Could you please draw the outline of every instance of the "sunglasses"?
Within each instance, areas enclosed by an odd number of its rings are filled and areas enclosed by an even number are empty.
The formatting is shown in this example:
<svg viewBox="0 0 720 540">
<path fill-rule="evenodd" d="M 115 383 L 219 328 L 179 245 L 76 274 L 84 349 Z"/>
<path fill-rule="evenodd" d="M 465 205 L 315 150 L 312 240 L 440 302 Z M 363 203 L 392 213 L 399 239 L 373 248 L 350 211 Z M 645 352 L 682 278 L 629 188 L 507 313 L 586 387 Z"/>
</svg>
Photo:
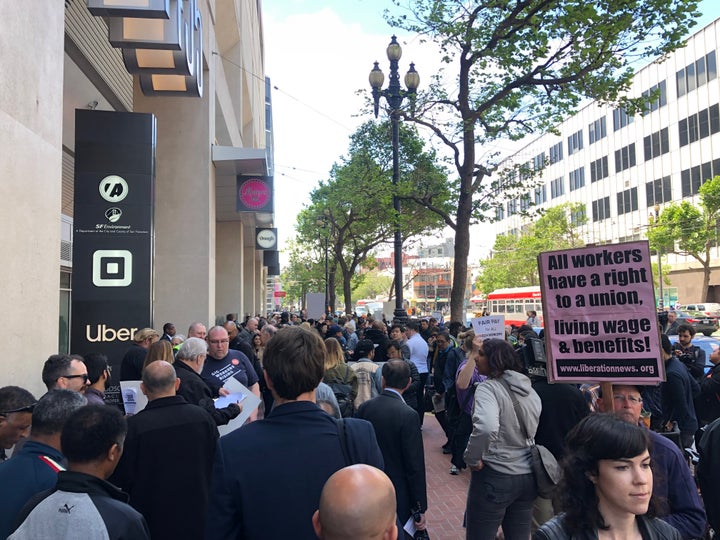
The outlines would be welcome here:
<svg viewBox="0 0 720 540">
<path fill-rule="evenodd" d="M 83 383 L 87 383 L 89 379 L 89 377 L 87 373 L 83 374 L 63 376 L 61 377 L 68 379 L 79 378 L 83 378 Z"/>
</svg>

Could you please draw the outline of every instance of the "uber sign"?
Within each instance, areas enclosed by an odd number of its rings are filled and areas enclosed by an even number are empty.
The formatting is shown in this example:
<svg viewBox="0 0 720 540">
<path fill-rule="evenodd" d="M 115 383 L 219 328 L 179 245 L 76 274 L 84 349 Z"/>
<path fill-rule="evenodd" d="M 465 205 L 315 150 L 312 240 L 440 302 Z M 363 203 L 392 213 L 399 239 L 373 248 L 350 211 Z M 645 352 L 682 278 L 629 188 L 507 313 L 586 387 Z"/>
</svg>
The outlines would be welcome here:
<svg viewBox="0 0 720 540">
<path fill-rule="evenodd" d="M 99 352 L 107 355 L 115 374 L 119 374 L 120 363 L 132 337 L 132 330 L 152 326 L 153 271 L 154 235 L 153 231 L 156 119 L 152 114 L 127 113 L 85 110 L 76 110 L 76 119 L 72 296 L 71 337 L 71 350 L 75 353 Z M 106 398 L 115 403 L 120 403 L 119 385 L 115 379 Z"/>
</svg>

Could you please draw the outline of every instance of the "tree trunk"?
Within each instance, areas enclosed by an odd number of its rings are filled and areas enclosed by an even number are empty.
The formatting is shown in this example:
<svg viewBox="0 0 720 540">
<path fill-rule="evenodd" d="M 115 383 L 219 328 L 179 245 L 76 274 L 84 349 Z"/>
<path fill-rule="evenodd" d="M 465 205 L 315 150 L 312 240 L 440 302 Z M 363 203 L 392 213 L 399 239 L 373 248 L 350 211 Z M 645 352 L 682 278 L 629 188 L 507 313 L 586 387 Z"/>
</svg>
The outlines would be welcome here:
<svg viewBox="0 0 720 540">
<path fill-rule="evenodd" d="M 702 302 L 706 302 L 708 297 L 710 277 L 711 275 L 710 258 L 708 253 L 708 255 L 703 263 L 703 278 L 700 301 Z"/>
<path fill-rule="evenodd" d="M 459 321 L 464 323 L 464 309 L 468 267 L 468 262 L 470 239 L 470 226 L 472 207 L 472 194 L 462 191 L 459 197 L 455 232 L 453 274 L 450 303 L 451 311 L 451 321 Z"/>
<path fill-rule="evenodd" d="M 343 271 L 342 270 L 343 278 L 343 291 L 345 307 L 345 313 L 348 314 L 352 313 L 352 298 L 351 281 L 352 273 Z"/>
</svg>

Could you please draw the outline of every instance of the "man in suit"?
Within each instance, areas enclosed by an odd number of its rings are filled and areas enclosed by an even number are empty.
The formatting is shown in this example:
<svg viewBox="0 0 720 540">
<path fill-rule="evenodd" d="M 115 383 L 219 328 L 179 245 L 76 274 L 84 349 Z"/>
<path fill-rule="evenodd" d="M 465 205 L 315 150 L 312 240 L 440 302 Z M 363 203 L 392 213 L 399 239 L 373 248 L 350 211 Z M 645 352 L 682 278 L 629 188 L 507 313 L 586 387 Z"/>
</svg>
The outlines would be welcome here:
<svg viewBox="0 0 720 540">
<path fill-rule="evenodd" d="M 218 433 L 215 422 L 205 409 L 187 402 L 183 397 L 175 394 L 180 382 L 172 365 L 164 361 L 155 361 L 143 369 L 141 389 L 148 398 L 147 407 L 127 420 L 128 428 L 122 457 L 110 481 L 128 493 L 131 505 L 144 516 L 154 540 L 173 539 L 202 540 L 204 532 L 204 521 L 207 508 L 213 459 L 216 448 Z"/>
<path fill-rule="evenodd" d="M 420 522 L 416 522 L 416 529 L 423 530 L 426 526 L 424 514 L 427 508 L 426 477 L 423 444 L 420 423 L 417 413 L 404 402 L 402 394 L 409 386 L 411 382 L 410 368 L 407 363 L 401 360 L 390 360 L 382 366 L 382 380 L 383 392 L 378 396 L 362 404 L 356 413 L 356 417 L 370 421 L 373 426 L 385 463 L 385 471 L 394 485 L 396 494 L 398 520 L 402 526 L 418 507 L 422 517 Z"/>
<path fill-rule="evenodd" d="M 340 424 L 315 404 L 315 391 L 322 379 L 324 371 L 325 346 L 318 333 L 298 326 L 289 326 L 280 330 L 268 342 L 263 356 L 264 376 L 276 404 L 265 419 L 244 426 L 220 439 L 216 455 L 206 531 L 206 538 L 242 538 L 246 540 L 287 539 L 316 540 L 311 517 L 318 507 L 323 486 L 332 474 L 349 464 L 364 463 L 383 469 L 383 461 L 372 426 L 367 422 L 355 419 L 346 419 Z"/>
</svg>

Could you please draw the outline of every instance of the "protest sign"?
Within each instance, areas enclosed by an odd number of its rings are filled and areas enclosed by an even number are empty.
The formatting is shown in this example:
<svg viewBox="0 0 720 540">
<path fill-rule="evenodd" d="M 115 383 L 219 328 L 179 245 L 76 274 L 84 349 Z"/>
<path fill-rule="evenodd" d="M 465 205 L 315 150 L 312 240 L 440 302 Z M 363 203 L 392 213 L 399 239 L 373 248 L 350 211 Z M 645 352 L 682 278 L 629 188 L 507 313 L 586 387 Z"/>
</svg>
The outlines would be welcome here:
<svg viewBox="0 0 720 540">
<path fill-rule="evenodd" d="M 579 383 L 592 382 L 621 382 L 639 384 L 653 384 L 664 380 L 664 365 L 661 360 L 658 327 L 648 241 L 635 242 L 542 253 L 537 258 L 540 273 L 548 364 L 548 377 L 550 381 Z"/>
<path fill-rule="evenodd" d="M 478 318 L 473 318 L 471 321 L 472 326 L 476 336 L 480 336 L 484 339 L 505 339 L 505 320 L 504 315 L 494 315 Z"/>
</svg>

